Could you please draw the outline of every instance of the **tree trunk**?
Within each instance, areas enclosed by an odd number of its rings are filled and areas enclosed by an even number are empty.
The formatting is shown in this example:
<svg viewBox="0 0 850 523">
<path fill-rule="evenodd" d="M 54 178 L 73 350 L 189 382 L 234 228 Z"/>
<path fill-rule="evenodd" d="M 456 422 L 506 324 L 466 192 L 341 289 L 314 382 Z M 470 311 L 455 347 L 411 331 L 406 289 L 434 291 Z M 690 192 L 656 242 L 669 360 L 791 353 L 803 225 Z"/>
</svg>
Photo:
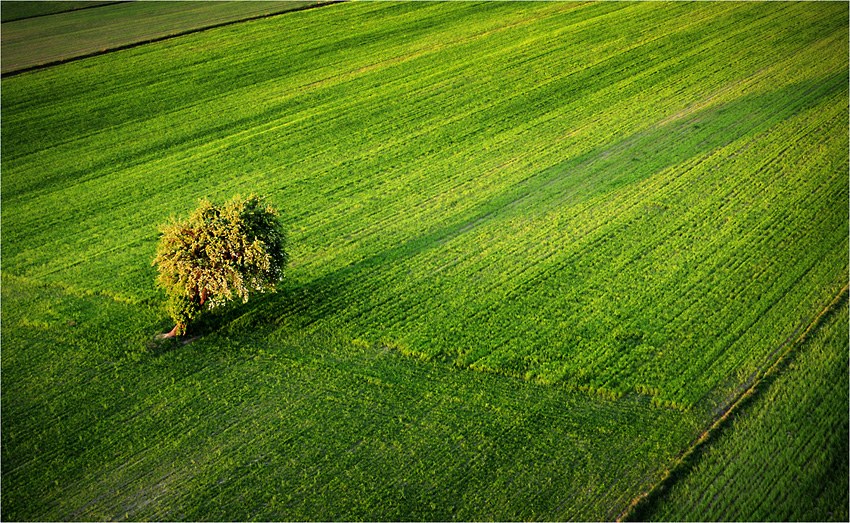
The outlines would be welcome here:
<svg viewBox="0 0 850 523">
<path fill-rule="evenodd" d="M 175 325 L 173 329 L 169 332 L 164 334 L 162 334 L 158 337 L 165 338 L 173 338 L 177 336 L 177 332 L 179 327 L 179 325 Z"/>
</svg>

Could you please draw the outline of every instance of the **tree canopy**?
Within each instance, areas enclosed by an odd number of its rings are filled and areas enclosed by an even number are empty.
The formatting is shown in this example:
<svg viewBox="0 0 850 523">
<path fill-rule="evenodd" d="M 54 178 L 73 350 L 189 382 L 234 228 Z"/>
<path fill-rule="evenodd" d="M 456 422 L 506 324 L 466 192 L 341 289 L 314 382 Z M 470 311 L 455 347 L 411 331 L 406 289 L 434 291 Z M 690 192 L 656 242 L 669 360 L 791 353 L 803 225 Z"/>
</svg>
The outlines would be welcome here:
<svg viewBox="0 0 850 523">
<path fill-rule="evenodd" d="M 169 336 L 185 334 L 189 322 L 205 309 L 210 309 L 237 298 L 246 303 L 252 293 L 275 291 L 278 283 L 282 280 L 288 256 L 286 252 L 286 238 L 276 210 L 254 194 L 246 198 L 238 196 L 223 205 L 216 205 L 204 199 L 186 221 L 173 219 L 161 227 L 162 232 L 153 264 L 158 268 L 157 284 L 167 293 L 169 313 L 176 324 Z"/>
</svg>

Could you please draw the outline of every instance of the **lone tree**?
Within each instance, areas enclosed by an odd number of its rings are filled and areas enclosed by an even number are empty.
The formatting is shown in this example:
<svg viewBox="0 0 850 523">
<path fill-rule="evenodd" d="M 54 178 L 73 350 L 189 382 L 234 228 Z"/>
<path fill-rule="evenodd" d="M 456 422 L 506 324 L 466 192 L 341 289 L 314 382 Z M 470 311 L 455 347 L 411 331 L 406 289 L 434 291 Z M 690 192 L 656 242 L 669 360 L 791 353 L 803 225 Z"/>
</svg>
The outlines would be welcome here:
<svg viewBox="0 0 850 523">
<path fill-rule="evenodd" d="M 282 280 L 284 268 L 287 261 L 286 240 L 276 210 L 252 194 L 247 198 L 237 197 L 218 207 L 205 199 L 186 221 L 173 220 L 161 227 L 162 234 L 153 263 L 158 269 L 157 283 L 165 290 L 168 297 L 168 312 L 177 325 L 163 337 L 172 337 L 185 334 L 188 325 L 204 308 L 211 309 L 238 297 L 247 303 L 250 293 L 274 291 L 278 282 Z"/>
</svg>

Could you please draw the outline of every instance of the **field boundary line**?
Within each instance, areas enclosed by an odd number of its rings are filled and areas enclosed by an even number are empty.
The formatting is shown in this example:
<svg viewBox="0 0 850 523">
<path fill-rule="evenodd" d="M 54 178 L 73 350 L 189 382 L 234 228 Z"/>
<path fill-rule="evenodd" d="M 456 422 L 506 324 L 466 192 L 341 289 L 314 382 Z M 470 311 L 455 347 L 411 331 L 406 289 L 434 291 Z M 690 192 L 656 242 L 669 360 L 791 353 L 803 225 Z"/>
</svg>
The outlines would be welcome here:
<svg viewBox="0 0 850 523">
<path fill-rule="evenodd" d="M 746 406 L 749 401 L 755 398 L 761 384 L 767 379 L 779 373 L 793 351 L 807 341 L 811 333 L 820 327 L 826 317 L 835 310 L 847 299 L 849 285 L 845 284 L 829 303 L 812 320 L 798 337 L 762 372 L 753 381 L 733 402 L 716 417 L 708 428 L 704 430 L 694 442 L 673 461 L 672 465 L 665 470 L 660 480 L 648 490 L 635 497 L 631 502 L 616 518 L 616 522 L 644 520 L 643 512 L 672 486 L 676 480 L 684 476 L 705 447 L 725 428 L 731 418 Z"/>
<path fill-rule="evenodd" d="M 0 78 L 6 78 L 51 67 L 111 53 L 130 49 L 153 43 L 164 41 L 205 31 L 251 21 L 259 20 L 323 7 L 346 2 L 349 0 L 324 0 L 312 4 L 301 6 L 291 10 L 257 15 L 226 21 L 155 37 L 140 40 L 74 56 L 25 67 L 0 73 Z M 116 4 L 125 2 L 114 2 Z"/>
<path fill-rule="evenodd" d="M 93 5 L 89 5 L 73 8 L 63 11 L 54 12 L 37 14 L 9 20 L 2 20 L 0 23 L 4 24 L 44 17 L 64 14 L 65 13 L 73 12 L 109 6 L 118 4 L 127 3 L 133 0 L 119 0 L 115 1 L 109 1 Z"/>
</svg>

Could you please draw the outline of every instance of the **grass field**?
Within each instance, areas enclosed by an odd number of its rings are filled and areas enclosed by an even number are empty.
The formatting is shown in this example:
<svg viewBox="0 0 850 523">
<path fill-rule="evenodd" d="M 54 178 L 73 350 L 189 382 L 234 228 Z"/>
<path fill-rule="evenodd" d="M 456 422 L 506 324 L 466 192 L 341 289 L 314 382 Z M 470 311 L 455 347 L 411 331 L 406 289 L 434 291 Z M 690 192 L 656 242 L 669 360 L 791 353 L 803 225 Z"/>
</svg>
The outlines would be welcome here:
<svg viewBox="0 0 850 523">
<path fill-rule="evenodd" d="M 847 370 L 848 366 L 847 305 L 845 298 L 844 304 L 799 352 L 784 373 L 771 380 L 768 388 L 744 413 L 737 417 L 717 441 L 700 458 L 689 475 L 658 502 L 656 512 L 644 513 L 645 519 L 680 521 L 694 519 L 735 521 L 748 520 L 773 521 L 848 521 L 848 409 Z"/>
<path fill-rule="evenodd" d="M 7 73 L 155 39 L 219 24 L 302 8 L 317 3 L 313 1 L 172 1 L 110 2 L 3 2 L 3 22 L 10 21 L 3 26 L 2 47 L 2 72 Z"/>
<path fill-rule="evenodd" d="M 232 25 L 3 79 L 3 519 L 612 519 L 660 478 L 667 466 L 795 340 L 848 281 L 848 14 L 846 4 L 748 3 L 382 3 L 344 4 Z M 292 257 L 284 291 L 209 317 L 197 329 L 202 338 L 186 346 L 155 346 L 150 338 L 170 328 L 151 265 L 160 222 L 193 209 L 201 196 L 223 201 L 240 192 L 263 194 L 284 211 Z"/>
<path fill-rule="evenodd" d="M 120 303 L 105 297 L 76 297 L 51 286 L 32 285 L 10 278 L 4 281 L 3 519 L 10 520 L 177 520 L 232 519 L 343 520 L 554 519 L 613 518 L 635 490 L 646 487 L 657 474 L 656 467 L 686 443 L 696 425 L 692 418 L 669 410 L 659 410 L 637 397 L 615 403 L 564 390 L 427 363 L 414 363 L 396 352 L 352 342 L 347 333 L 325 329 L 284 329 L 272 335 L 253 336 L 235 324 L 185 346 L 146 349 L 152 326 L 160 320 L 157 310 Z M 647 435 L 639 429 L 650 424 L 658 429 Z"/>
</svg>

